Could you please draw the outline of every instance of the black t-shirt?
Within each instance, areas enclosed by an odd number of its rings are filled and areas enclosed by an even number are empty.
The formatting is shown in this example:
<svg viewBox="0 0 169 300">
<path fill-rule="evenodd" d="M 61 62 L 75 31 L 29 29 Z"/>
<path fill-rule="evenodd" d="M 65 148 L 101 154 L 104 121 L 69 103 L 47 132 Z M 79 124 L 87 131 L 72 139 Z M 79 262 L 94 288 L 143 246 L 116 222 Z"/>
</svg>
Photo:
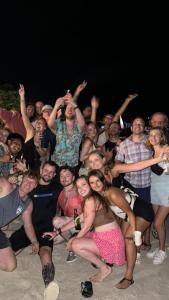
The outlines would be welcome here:
<svg viewBox="0 0 169 300">
<path fill-rule="evenodd" d="M 47 185 L 38 185 L 31 195 L 31 196 L 33 203 L 32 222 L 36 230 L 43 230 L 43 228 L 49 227 L 53 227 L 52 222 L 52 220 L 56 213 L 57 200 L 60 190 L 54 181 L 49 184 Z"/>
</svg>

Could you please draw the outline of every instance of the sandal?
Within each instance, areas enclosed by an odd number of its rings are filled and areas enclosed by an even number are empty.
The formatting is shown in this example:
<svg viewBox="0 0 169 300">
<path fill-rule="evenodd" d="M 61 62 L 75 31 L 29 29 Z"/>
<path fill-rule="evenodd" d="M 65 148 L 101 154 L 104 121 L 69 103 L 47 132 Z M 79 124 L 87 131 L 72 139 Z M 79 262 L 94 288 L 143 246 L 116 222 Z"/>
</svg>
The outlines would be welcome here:
<svg viewBox="0 0 169 300">
<path fill-rule="evenodd" d="M 149 251 L 151 248 L 151 244 L 149 243 L 143 242 L 141 246 L 141 250 Z"/>
<path fill-rule="evenodd" d="M 125 289 L 129 287 L 130 285 L 134 284 L 134 282 L 133 278 L 131 279 L 127 279 L 125 276 L 116 286 L 116 288 L 121 289 Z M 124 287 L 123 286 L 119 286 L 119 284 L 123 284 L 126 280 L 128 284 L 128 286 Z"/>
<path fill-rule="evenodd" d="M 86 297 L 87 298 L 92 296 L 93 295 L 93 291 L 92 282 L 90 281 L 84 281 L 86 282 L 81 282 L 81 292 L 82 296 Z"/>
</svg>

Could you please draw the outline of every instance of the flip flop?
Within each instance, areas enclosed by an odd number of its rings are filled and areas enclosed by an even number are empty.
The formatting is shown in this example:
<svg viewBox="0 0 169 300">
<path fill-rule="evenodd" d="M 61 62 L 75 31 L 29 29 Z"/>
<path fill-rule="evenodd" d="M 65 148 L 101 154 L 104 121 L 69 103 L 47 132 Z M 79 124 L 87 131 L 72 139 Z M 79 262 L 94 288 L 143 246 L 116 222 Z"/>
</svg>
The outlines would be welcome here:
<svg viewBox="0 0 169 300">
<path fill-rule="evenodd" d="M 44 300 L 56 300 L 58 298 L 59 292 L 59 287 L 56 281 L 51 281 L 45 289 L 44 294 Z"/>
<path fill-rule="evenodd" d="M 134 281 L 132 277 L 132 279 L 128 279 L 125 277 L 117 284 L 121 284 L 125 281 L 126 281 L 130 284 L 126 287 L 117 287 L 116 285 L 116 288 L 121 289 L 125 289 L 129 287 L 130 285 L 134 284 Z"/>
</svg>

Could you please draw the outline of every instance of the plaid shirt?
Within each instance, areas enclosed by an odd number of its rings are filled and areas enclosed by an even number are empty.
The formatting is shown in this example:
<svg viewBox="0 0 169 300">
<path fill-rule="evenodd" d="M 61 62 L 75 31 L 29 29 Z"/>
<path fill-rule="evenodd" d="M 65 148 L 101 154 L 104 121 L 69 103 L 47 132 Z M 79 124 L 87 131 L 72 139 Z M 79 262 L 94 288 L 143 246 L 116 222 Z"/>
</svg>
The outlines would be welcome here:
<svg viewBox="0 0 169 300">
<path fill-rule="evenodd" d="M 131 136 L 124 140 L 120 145 L 118 149 L 118 151 L 116 155 L 115 160 L 118 160 L 122 162 L 129 163 L 133 163 L 148 159 L 152 157 L 152 151 L 151 151 L 145 147 L 145 142 L 146 144 L 147 139 L 146 135 L 143 136 L 139 143 L 136 143 L 132 141 L 132 134 Z M 150 180 L 151 170 L 150 168 L 146 168 L 144 169 L 139 171 L 131 172 L 126 173 L 124 177 L 133 187 L 138 188 L 142 188 L 149 187 L 150 185 Z"/>
</svg>

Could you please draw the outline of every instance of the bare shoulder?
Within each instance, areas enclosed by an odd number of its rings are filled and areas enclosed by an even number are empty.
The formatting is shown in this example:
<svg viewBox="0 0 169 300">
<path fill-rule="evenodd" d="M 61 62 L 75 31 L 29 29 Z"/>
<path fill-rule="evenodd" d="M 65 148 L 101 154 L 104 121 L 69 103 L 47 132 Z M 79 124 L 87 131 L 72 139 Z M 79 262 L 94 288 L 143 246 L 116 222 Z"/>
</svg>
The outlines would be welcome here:
<svg viewBox="0 0 169 300">
<path fill-rule="evenodd" d="M 108 191 L 107 189 L 107 194 L 108 196 L 115 195 L 124 195 L 123 191 L 119 188 L 117 187 L 109 187 Z"/>
<path fill-rule="evenodd" d="M 4 197 L 2 196 L 5 196 L 9 191 L 10 193 L 11 187 L 12 185 L 10 184 L 8 180 L 4 177 L 1 177 L 0 175 L 0 196 Z"/>
<path fill-rule="evenodd" d="M 85 199 L 85 204 L 87 203 L 91 203 L 96 200 L 95 199 L 93 196 L 90 196 Z"/>
<path fill-rule="evenodd" d="M 84 209 L 89 208 L 95 205 L 95 198 L 92 196 L 90 196 L 86 198 L 85 201 L 84 208 L 86 208 Z"/>
</svg>

